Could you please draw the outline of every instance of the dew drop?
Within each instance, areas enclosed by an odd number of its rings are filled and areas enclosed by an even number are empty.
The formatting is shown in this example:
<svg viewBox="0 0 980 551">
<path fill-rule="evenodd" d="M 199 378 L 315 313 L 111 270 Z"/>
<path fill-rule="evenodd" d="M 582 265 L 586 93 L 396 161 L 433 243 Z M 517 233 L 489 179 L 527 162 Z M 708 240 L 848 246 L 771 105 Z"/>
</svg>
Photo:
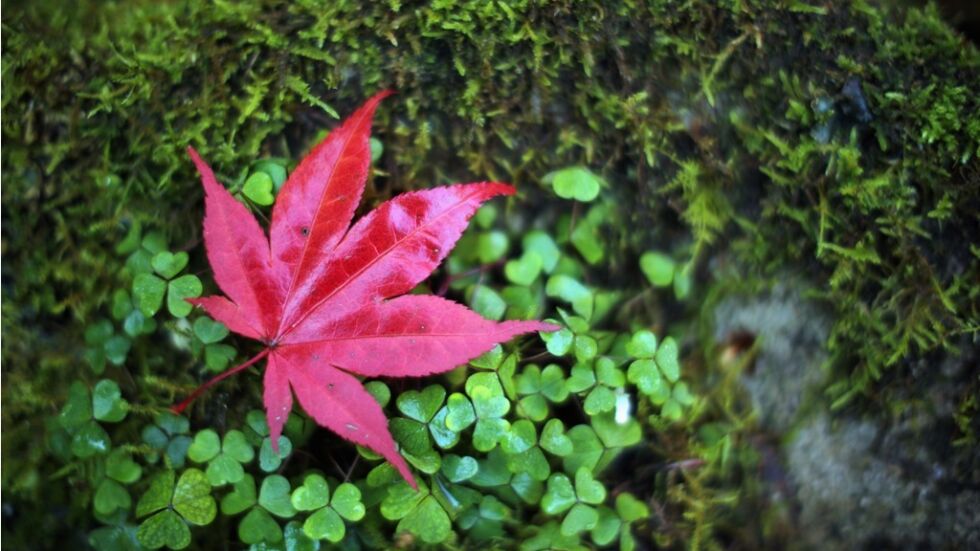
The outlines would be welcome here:
<svg viewBox="0 0 980 551">
<path fill-rule="evenodd" d="M 352 423 L 346 423 L 346 428 L 351 431 L 355 431 L 358 429 L 357 425 L 356 425 Z"/>
<path fill-rule="evenodd" d="M 328 383 L 328 390 L 333 390 L 335 385 L 332 383 Z"/>
</svg>

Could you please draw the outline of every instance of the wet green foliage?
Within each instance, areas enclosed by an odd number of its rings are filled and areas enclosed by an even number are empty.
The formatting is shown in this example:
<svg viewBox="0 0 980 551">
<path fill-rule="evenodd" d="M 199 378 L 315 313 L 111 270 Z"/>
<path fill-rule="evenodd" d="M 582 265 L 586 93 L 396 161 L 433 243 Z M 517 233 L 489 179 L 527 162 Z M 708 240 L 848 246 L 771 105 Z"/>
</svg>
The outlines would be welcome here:
<svg viewBox="0 0 980 551">
<path fill-rule="evenodd" d="M 879 379 L 930 353 L 970 345 L 980 323 L 978 225 L 980 206 L 980 55 L 942 22 L 934 11 L 883 8 L 863 2 L 651 2 L 413 4 L 347 2 L 157 3 L 9 2 L 3 14 L 3 229 L 4 497 L 31 529 L 12 538 L 68 534 L 102 549 L 195 544 L 332 541 L 354 533 L 364 547 L 386 544 L 396 531 L 453 542 L 525 540 L 528 549 L 618 544 L 635 534 L 659 544 L 710 546 L 716 532 L 739 532 L 728 512 L 737 495 L 708 483 L 756 461 L 737 445 L 742 418 L 730 411 L 730 381 L 715 386 L 711 401 L 696 398 L 705 388 L 681 366 L 691 335 L 666 310 L 687 311 L 715 277 L 802 272 L 836 315 L 831 337 L 831 396 L 839 406 L 888 391 Z M 265 215 L 291 164 L 337 117 L 383 86 L 400 93 L 379 116 L 372 201 L 414 186 L 473 178 L 514 182 L 522 197 L 481 211 L 434 286 L 492 319 L 552 318 L 566 327 L 543 342 L 530 339 L 417 388 L 371 383 L 410 462 L 420 474 L 421 494 L 409 493 L 376 458 L 314 437 L 310 424 L 293 418 L 275 455 L 262 420 L 248 413 L 259 401 L 254 377 L 225 382 L 188 420 L 163 411 L 207 373 L 220 372 L 245 353 L 221 325 L 192 311 L 183 299 L 201 294 L 200 191 L 183 148 L 195 144 L 245 204 Z M 974 384 L 956 410 L 961 443 L 976 442 Z M 608 493 L 602 501 L 576 487 L 582 468 Z M 617 455 L 636 480 L 618 480 L 607 467 Z M 330 493 L 326 504 L 302 496 L 322 481 Z M 629 423 L 616 423 L 624 403 L 632 403 Z M 644 456 L 620 452 L 642 440 Z M 71 503 L 66 519 L 49 514 Z M 208 498 L 220 505 L 208 519 Z"/>
</svg>

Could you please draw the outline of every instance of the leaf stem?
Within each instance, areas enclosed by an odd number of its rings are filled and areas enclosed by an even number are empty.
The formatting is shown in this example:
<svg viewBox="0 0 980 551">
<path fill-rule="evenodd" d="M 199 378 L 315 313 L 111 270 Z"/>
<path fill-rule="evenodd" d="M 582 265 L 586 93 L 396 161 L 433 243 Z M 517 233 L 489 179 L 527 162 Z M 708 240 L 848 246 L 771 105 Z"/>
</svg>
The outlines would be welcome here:
<svg viewBox="0 0 980 551">
<path fill-rule="evenodd" d="M 207 389 L 221 381 L 249 367 L 264 358 L 270 353 L 271 349 L 267 348 L 249 360 L 242 364 L 226 371 L 214 377 L 199 387 L 187 398 L 178 404 L 171 407 L 171 411 L 176 414 L 179 414 L 197 398 L 204 393 Z"/>
</svg>

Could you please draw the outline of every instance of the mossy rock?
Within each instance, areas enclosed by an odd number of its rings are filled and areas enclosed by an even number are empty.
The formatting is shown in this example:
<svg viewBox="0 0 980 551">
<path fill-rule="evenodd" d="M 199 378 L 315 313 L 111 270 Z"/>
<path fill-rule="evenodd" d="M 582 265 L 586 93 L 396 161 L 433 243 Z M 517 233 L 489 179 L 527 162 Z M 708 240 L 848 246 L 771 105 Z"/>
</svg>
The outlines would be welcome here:
<svg viewBox="0 0 980 551">
<path fill-rule="evenodd" d="M 385 146 L 368 197 L 376 201 L 396 190 L 460 180 L 493 179 L 514 182 L 536 207 L 546 174 L 566 166 L 590 167 L 630 209 L 615 229 L 624 252 L 610 252 L 610 274 L 639 272 L 621 260 L 656 243 L 695 259 L 705 280 L 709 257 L 727 259 L 750 273 L 777 274 L 787 266 L 809 275 L 814 290 L 835 312 L 830 334 L 831 390 L 840 407 L 860 395 L 879 397 L 875 380 L 920 356 L 976 333 L 980 312 L 976 281 L 980 280 L 980 99 L 980 54 L 946 25 L 935 10 L 886 6 L 860 1 L 841 3 L 750 1 L 536 3 L 467 1 L 451 6 L 348 2 L 137 2 L 124 5 L 43 0 L 4 5 L 2 134 L 4 286 L 4 449 L 31 450 L 4 469 L 4 493 L 26 506 L 65 499 L 30 475 L 46 453 L 29 445 L 64 386 L 63 373 L 82 361 L 81 332 L 111 304 L 127 255 L 115 249 L 135 225 L 164 231 L 171 245 L 192 251 L 191 266 L 202 266 L 200 240 L 201 193 L 184 150 L 194 144 L 213 164 L 223 181 L 241 186 L 253 161 L 270 157 L 298 159 L 312 141 L 370 93 L 389 86 L 399 93 L 379 114 L 374 133 Z M 172 363 L 165 357 L 150 362 L 163 375 Z"/>
</svg>

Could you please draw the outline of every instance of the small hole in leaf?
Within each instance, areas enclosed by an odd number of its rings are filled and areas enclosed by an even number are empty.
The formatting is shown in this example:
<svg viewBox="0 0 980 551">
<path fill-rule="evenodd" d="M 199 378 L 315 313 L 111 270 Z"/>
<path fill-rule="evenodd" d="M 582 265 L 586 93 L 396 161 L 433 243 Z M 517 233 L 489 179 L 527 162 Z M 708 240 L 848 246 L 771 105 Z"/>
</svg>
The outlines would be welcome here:
<svg viewBox="0 0 980 551">
<path fill-rule="evenodd" d="M 309 232 L 309 228 L 305 226 L 301 228 L 301 232 L 303 236 L 308 236 Z"/>
</svg>

